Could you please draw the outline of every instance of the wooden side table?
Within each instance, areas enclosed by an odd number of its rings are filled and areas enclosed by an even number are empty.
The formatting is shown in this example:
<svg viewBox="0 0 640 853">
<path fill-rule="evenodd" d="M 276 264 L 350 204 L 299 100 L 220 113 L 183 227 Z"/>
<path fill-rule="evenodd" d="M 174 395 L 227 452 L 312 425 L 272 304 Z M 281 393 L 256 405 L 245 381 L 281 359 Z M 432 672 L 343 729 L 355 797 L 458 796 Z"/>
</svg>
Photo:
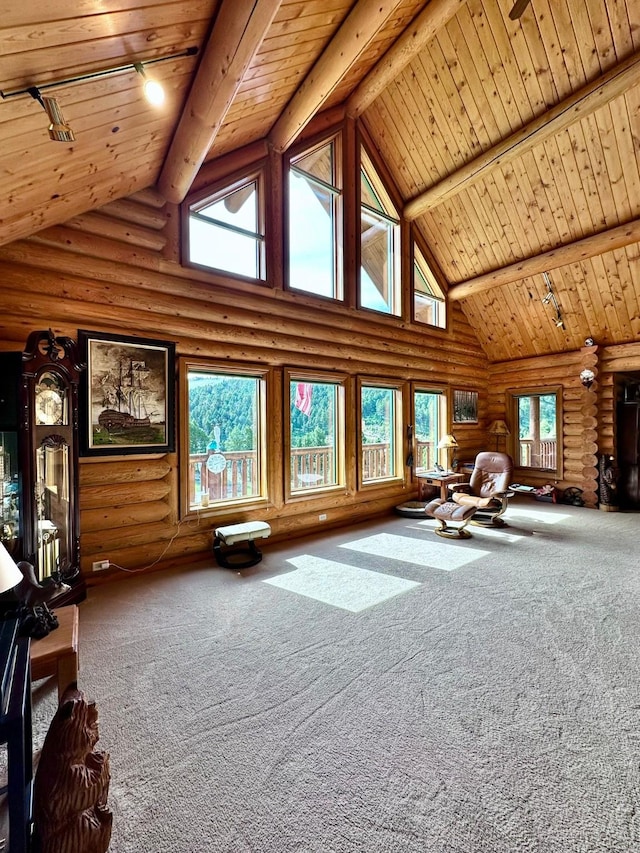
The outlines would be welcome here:
<svg viewBox="0 0 640 853">
<path fill-rule="evenodd" d="M 440 496 L 443 501 L 448 500 L 448 485 L 464 481 L 466 479 L 464 474 L 428 472 L 418 473 L 417 477 L 419 484 L 419 500 L 426 501 L 434 497 L 433 493 L 434 489 L 440 489 Z"/>
<path fill-rule="evenodd" d="M 77 681 L 78 671 L 78 650 L 79 616 L 77 605 L 70 605 L 54 611 L 59 623 L 58 627 L 41 639 L 32 639 L 30 648 L 31 676 L 32 681 L 53 675 L 57 675 L 59 701 L 68 686 L 73 682 Z"/>
</svg>

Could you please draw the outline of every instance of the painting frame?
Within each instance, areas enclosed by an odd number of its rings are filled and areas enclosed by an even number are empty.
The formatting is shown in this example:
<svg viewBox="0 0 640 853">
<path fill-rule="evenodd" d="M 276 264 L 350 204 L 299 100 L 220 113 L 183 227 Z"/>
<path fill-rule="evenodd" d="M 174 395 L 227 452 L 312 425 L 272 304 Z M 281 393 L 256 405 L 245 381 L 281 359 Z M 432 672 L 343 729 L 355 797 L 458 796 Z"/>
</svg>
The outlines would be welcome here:
<svg viewBox="0 0 640 853">
<path fill-rule="evenodd" d="M 478 392 L 474 390 L 462 389 L 453 389 L 453 415 L 452 422 L 455 424 L 478 424 Z"/>
<path fill-rule="evenodd" d="M 80 390 L 80 456 L 108 456 L 138 454 L 161 454 L 173 452 L 175 448 L 175 342 L 125 335 L 116 335 L 79 329 L 78 334 L 79 345 L 86 368 Z"/>
</svg>

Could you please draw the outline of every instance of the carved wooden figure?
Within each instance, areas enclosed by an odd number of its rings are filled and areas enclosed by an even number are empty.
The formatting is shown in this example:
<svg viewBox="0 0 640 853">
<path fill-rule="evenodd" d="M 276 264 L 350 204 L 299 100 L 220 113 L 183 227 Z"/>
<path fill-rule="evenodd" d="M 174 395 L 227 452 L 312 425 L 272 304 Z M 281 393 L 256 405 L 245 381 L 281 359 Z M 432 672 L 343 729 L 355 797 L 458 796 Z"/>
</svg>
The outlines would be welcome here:
<svg viewBox="0 0 640 853">
<path fill-rule="evenodd" d="M 41 853 L 106 853 L 110 842 L 112 825 L 112 813 L 107 805 L 110 774 L 108 753 L 94 749 L 98 739 L 98 713 L 94 702 L 87 702 L 83 693 L 73 684 L 64 693 L 45 739 L 34 783 L 34 818 L 36 849 Z"/>
</svg>

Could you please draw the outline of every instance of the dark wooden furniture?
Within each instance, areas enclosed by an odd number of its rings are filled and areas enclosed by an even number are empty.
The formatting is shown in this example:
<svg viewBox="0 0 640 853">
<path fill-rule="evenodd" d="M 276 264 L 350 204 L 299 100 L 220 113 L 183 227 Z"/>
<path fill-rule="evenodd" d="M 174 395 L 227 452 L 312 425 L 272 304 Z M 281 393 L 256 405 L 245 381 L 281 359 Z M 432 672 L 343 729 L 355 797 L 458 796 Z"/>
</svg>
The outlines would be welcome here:
<svg viewBox="0 0 640 853">
<path fill-rule="evenodd" d="M 32 823 L 32 800 L 33 778 L 32 748 L 31 687 L 29 660 L 30 640 L 26 637 L 18 637 L 18 620 L 6 620 L 0 623 L 0 743 L 6 744 L 8 765 L 7 782 L 7 791 L 9 823 L 10 853 L 27 853 L 31 849 Z"/>
<path fill-rule="evenodd" d="M 60 592 L 48 600 L 49 606 L 56 607 L 85 598 L 86 588 L 80 570 L 78 484 L 78 397 L 81 366 L 75 342 L 67 337 L 56 337 L 50 330 L 31 332 L 23 353 L 0 353 L 0 397 L 2 401 L 0 467 L 2 486 L 2 524 L 0 532 L 3 542 L 16 562 L 24 559 L 34 567 L 36 582 L 44 585 L 55 582 Z"/>
<path fill-rule="evenodd" d="M 68 686 L 77 681 L 78 671 L 78 651 L 79 613 L 77 605 L 70 605 L 55 611 L 59 626 L 44 638 L 32 640 L 30 649 L 31 671 L 31 677 L 33 681 L 53 675 L 57 675 L 58 697 L 60 701 Z"/>
<path fill-rule="evenodd" d="M 640 508 L 640 402 L 635 400 L 632 395 L 627 393 L 624 401 L 617 404 L 617 448 L 619 469 L 618 488 L 618 497 L 620 508 L 638 512 Z"/>
<path fill-rule="evenodd" d="M 463 481 L 465 478 L 463 474 L 430 472 L 425 472 L 416 474 L 419 485 L 419 500 L 428 501 L 439 493 L 440 498 L 445 502 L 448 498 L 448 490 L 450 485 Z"/>
</svg>

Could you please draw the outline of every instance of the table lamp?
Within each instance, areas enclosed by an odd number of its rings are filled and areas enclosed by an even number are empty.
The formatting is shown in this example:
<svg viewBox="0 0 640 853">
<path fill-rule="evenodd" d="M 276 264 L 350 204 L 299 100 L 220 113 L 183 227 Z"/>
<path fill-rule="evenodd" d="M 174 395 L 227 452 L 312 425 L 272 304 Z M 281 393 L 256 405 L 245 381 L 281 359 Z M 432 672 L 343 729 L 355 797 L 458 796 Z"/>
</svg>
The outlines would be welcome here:
<svg viewBox="0 0 640 853">
<path fill-rule="evenodd" d="M 446 451 L 447 470 L 451 472 L 451 453 L 454 448 L 458 447 L 457 439 L 451 434 L 445 434 L 438 443 L 438 449 L 445 449 Z"/>
<path fill-rule="evenodd" d="M 488 430 L 488 433 L 495 436 L 496 440 L 496 453 L 498 450 L 500 437 L 506 437 L 510 435 L 510 431 L 505 421 L 503 420 L 494 420 L 491 424 Z"/>
</svg>

